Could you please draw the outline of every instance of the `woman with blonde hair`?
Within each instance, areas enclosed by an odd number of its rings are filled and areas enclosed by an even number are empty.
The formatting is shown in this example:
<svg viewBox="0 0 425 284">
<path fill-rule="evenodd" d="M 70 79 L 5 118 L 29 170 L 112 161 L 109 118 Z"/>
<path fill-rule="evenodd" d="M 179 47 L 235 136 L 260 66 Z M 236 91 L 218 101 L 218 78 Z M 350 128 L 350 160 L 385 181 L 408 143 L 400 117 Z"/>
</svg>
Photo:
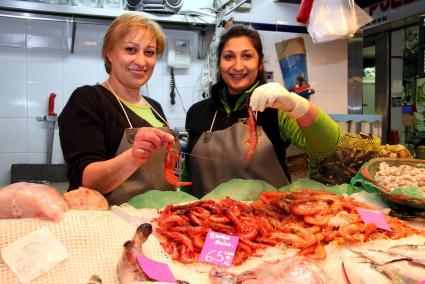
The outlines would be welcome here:
<svg viewBox="0 0 425 284">
<path fill-rule="evenodd" d="M 59 117 L 59 132 L 63 154 L 68 167 L 69 191 L 82 186 L 94 189 L 105 195 L 110 204 L 120 204 L 149 189 L 167 190 L 173 188 L 164 179 L 162 175 L 165 149 L 164 145 L 175 144 L 175 139 L 172 135 L 160 104 L 151 98 L 140 95 L 140 89 L 152 76 L 158 56 L 164 53 L 165 37 L 160 25 L 135 12 L 130 12 L 117 17 L 110 25 L 105 35 L 102 50 L 105 68 L 110 77 L 101 84 L 81 86 L 74 91 Z"/>
</svg>

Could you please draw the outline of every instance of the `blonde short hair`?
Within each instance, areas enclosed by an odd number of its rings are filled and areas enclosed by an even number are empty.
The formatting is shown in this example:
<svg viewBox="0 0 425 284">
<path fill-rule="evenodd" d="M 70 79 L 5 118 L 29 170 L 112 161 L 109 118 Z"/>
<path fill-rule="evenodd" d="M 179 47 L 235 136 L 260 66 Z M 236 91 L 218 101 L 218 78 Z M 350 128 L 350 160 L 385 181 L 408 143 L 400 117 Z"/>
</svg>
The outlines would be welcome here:
<svg viewBox="0 0 425 284">
<path fill-rule="evenodd" d="M 114 20 L 110 25 L 104 37 L 101 55 L 104 61 L 105 68 L 107 73 L 110 74 L 111 68 L 111 63 L 105 54 L 110 51 L 115 47 L 118 42 L 124 38 L 129 34 L 140 29 L 145 30 L 152 33 L 153 37 L 156 39 L 157 47 L 157 52 L 160 56 L 164 53 L 166 37 L 162 29 L 158 23 L 149 19 L 144 17 L 141 13 L 137 12 L 128 12 L 121 15 Z"/>
</svg>

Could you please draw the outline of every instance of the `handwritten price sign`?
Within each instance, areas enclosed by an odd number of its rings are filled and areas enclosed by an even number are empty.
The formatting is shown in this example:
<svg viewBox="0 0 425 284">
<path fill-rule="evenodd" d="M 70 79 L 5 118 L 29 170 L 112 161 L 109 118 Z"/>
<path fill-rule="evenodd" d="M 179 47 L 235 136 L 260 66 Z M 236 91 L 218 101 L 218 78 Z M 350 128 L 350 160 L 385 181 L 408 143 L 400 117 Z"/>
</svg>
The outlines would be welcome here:
<svg viewBox="0 0 425 284">
<path fill-rule="evenodd" d="M 213 230 L 209 230 L 202 250 L 199 259 L 201 262 L 205 262 L 213 264 L 227 267 L 231 266 L 236 249 L 238 243 L 239 237 L 229 235 L 212 231 Z"/>
<path fill-rule="evenodd" d="M 381 212 L 374 210 L 363 208 L 358 208 L 360 207 L 356 208 L 356 209 L 359 215 L 365 224 L 367 224 L 371 223 L 375 224 L 377 228 L 383 229 L 391 232 L 391 228 L 387 222 L 384 216 Z"/>
</svg>

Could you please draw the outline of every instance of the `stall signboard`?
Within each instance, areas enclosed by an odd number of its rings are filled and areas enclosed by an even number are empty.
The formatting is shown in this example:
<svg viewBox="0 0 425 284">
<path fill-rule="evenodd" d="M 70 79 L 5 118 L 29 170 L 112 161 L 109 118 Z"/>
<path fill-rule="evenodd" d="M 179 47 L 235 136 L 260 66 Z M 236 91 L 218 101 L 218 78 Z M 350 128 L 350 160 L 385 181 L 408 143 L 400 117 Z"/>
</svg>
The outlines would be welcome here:
<svg viewBox="0 0 425 284">
<path fill-rule="evenodd" d="M 385 218 L 383 213 L 376 210 L 373 210 L 365 208 L 356 208 L 357 212 L 365 224 L 371 224 L 369 223 L 375 224 L 377 228 L 389 231 L 391 231 L 391 229 Z"/>
<path fill-rule="evenodd" d="M 366 30 L 368 28 L 374 27 L 397 20 L 415 15 L 417 15 L 419 11 L 423 11 L 423 2 L 420 0 L 383 0 L 378 3 L 374 3 L 364 8 L 364 11 L 374 18 L 370 23 L 365 26 Z"/>
</svg>

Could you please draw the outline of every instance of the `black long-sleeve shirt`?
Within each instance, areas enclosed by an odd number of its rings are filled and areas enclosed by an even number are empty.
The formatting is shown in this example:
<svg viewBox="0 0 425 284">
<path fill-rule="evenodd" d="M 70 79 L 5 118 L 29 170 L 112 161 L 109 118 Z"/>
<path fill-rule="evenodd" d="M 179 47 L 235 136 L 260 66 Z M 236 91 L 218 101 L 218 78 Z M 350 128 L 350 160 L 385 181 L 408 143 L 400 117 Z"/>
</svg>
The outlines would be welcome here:
<svg viewBox="0 0 425 284">
<path fill-rule="evenodd" d="M 66 163 L 68 167 L 68 171 L 67 175 L 70 183 L 70 190 L 78 188 L 82 182 L 82 175 L 84 170 L 87 165 L 93 162 L 108 160 L 115 156 L 125 130 L 130 126 L 116 97 L 108 90 L 100 85 L 90 86 L 86 85 L 76 89 L 71 96 L 60 115 L 58 120 L 60 141 L 63 154 Z M 140 117 L 123 104 L 129 118 L 134 127 L 150 127 L 151 125 L 145 120 Z M 163 111 L 159 103 L 152 99 L 147 97 L 143 97 L 161 116 L 165 118 Z M 158 116 L 157 119 L 162 120 Z"/>
</svg>

